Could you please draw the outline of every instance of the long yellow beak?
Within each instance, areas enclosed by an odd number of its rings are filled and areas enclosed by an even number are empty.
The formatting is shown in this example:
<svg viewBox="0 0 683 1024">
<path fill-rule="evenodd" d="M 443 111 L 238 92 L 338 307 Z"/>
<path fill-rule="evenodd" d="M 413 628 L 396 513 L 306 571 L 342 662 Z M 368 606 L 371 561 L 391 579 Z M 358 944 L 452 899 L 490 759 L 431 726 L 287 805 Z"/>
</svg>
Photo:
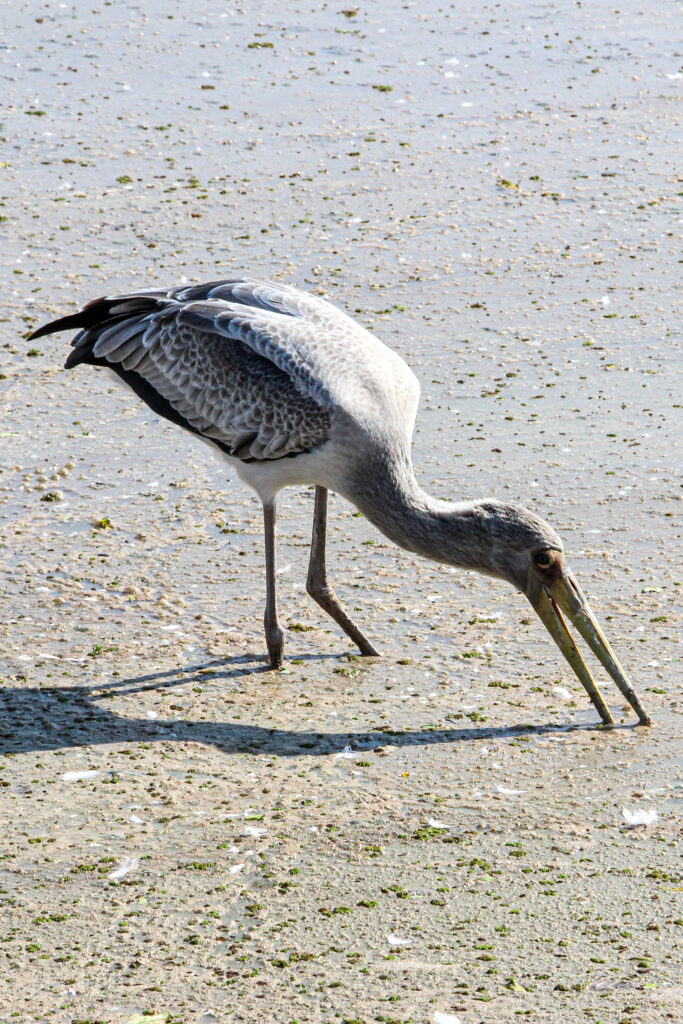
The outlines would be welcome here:
<svg viewBox="0 0 683 1024">
<path fill-rule="evenodd" d="M 528 593 L 532 605 L 589 695 L 604 724 L 614 725 L 613 717 L 569 631 L 562 613 L 572 622 L 617 685 L 628 702 L 637 714 L 640 725 L 653 725 L 652 720 L 642 706 L 622 667 L 614 654 L 595 617 L 588 602 L 570 573 L 564 570 L 552 580 L 534 585 Z"/>
</svg>

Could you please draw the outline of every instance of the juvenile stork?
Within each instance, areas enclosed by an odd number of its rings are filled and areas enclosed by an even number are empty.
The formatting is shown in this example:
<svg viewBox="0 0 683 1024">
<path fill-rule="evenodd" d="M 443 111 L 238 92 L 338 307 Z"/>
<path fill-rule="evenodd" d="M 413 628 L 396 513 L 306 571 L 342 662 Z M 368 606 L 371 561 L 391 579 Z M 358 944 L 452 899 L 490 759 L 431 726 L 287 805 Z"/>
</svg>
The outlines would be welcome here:
<svg viewBox="0 0 683 1024">
<path fill-rule="evenodd" d="M 453 505 L 434 500 L 419 487 L 412 468 L 411 440 L 419 397 L 419 381 L 401 358 L 341 311 L 321 298 L 278 283 L 245 278 L 170 289 L 137 292 L 92 300 L 79 312 L 42 326 L 31 337 L 78 328 L 66 368 L 83 363 L 109 368 L 155 412 L 211 444 L 260 497 L 264 515 L 266 575 L 265 637 L 272 668 L 282 666 L 283 634 L 277 615 L 275 539 L 276 495 L 286 485 L 316 485 L 307 591 L 368 657 L 378 653 L 341 606 L 327 577 L 325 551 L 328 489 L 342 494 L 396 544 L 429 559 L 504 579 L 526 595 L 587 692 L 605 724 L 613 725 L 612 716 L 564 622 L 567 615 L 616 683 L 644 725 L 652 724 L 565 562 L 562 542 L 550 526 L 527 509 L 489 499 Z"/>
</svg>

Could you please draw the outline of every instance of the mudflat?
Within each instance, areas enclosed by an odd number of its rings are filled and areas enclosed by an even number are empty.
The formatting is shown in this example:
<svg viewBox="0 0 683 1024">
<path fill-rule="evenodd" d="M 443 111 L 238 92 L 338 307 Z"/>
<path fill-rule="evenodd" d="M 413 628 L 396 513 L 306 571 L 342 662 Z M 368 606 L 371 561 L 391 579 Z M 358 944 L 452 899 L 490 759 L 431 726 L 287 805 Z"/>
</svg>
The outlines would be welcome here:
<svg viewBox="0 0 683 1024">
<path fill-rule="evenodd" d="M 114 5 L 11 4 L 4 9 L 0 170 L 0 259 L 5 276 L 0 345 L 0 748 L 0 1021 L 44 1024 L 268 1022 L 275 1024 L 507 1024 L 514 1021 L 656 1024 L 681 1017 L 680 720 L 680 485 L 681 380 L 674 287 L 679 269 L 674 105 L 682 77 L 672 53 L 675 8 L 620 5 L 369 3 L 347 8 L 277 2 L 261 7 L 122 1 Z M 23 339 L 28 330 L 101 294 L 228 277 L 247 272 L 321 292 L 398 350 L 419 376 L 423 392 L 413 455 L 423 487 L 450 500 L 492 496 L 529 506 L 559 530 L 573 568 L 657 726 L 639 729 L 616 689 L 595 672 L 619 726 L 607 732 L 525 600 L 503 584 L 422 561 L 392 546 L 343 499 L 331 499 L 328 562 L 337 592 L 384 658 L 363 660 L 304 592 L 313 491 L 284 492 L 279 503 L 279 588 L 289 658 L 282 672 L 268 671 L 261 624 L 264 592 L 260 507 L 207 448 L 156 417 L 97 370 L 63 371 L 68 338 Z"/>
</svg>

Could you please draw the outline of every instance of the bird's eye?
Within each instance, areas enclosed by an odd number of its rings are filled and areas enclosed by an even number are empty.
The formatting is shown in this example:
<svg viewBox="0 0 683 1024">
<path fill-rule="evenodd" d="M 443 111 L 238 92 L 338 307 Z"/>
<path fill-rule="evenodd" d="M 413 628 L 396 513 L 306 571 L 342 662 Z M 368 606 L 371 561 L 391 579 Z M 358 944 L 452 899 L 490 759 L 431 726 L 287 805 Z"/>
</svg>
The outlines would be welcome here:
<svg viewBox="0 0 683 1024">
<path fill-rule="evenodd" d="M 547 552 L 540 552 L 536 554 L 535 559 L 536 565 L 542 568 L 546 568 L 550 567 L 552 563 L 552 559 L 551 555 Z"/>
</svg>

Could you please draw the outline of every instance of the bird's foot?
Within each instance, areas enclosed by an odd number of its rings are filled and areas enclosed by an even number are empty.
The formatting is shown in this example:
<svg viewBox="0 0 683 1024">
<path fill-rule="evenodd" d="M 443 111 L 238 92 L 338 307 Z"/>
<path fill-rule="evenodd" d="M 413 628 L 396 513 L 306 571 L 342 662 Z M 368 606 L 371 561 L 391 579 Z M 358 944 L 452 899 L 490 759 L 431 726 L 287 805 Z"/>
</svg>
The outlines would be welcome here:
<svg viewBox="0 0 683 1024">
<path fill-rule="evenodd" d="M 283 654 L 282 649 L 274 649 L 269 646 L 268 651 L 270 666 L 273 669 L 281 669 L 283 664 Z"/>
<path fill-rule="evenodd" d="M 284 634 L 280 628 L 273 630 L 270 635 L 265 636 L 270 664 L 271 669 L 281 669 L 283 662 Z"/>
</svg>

